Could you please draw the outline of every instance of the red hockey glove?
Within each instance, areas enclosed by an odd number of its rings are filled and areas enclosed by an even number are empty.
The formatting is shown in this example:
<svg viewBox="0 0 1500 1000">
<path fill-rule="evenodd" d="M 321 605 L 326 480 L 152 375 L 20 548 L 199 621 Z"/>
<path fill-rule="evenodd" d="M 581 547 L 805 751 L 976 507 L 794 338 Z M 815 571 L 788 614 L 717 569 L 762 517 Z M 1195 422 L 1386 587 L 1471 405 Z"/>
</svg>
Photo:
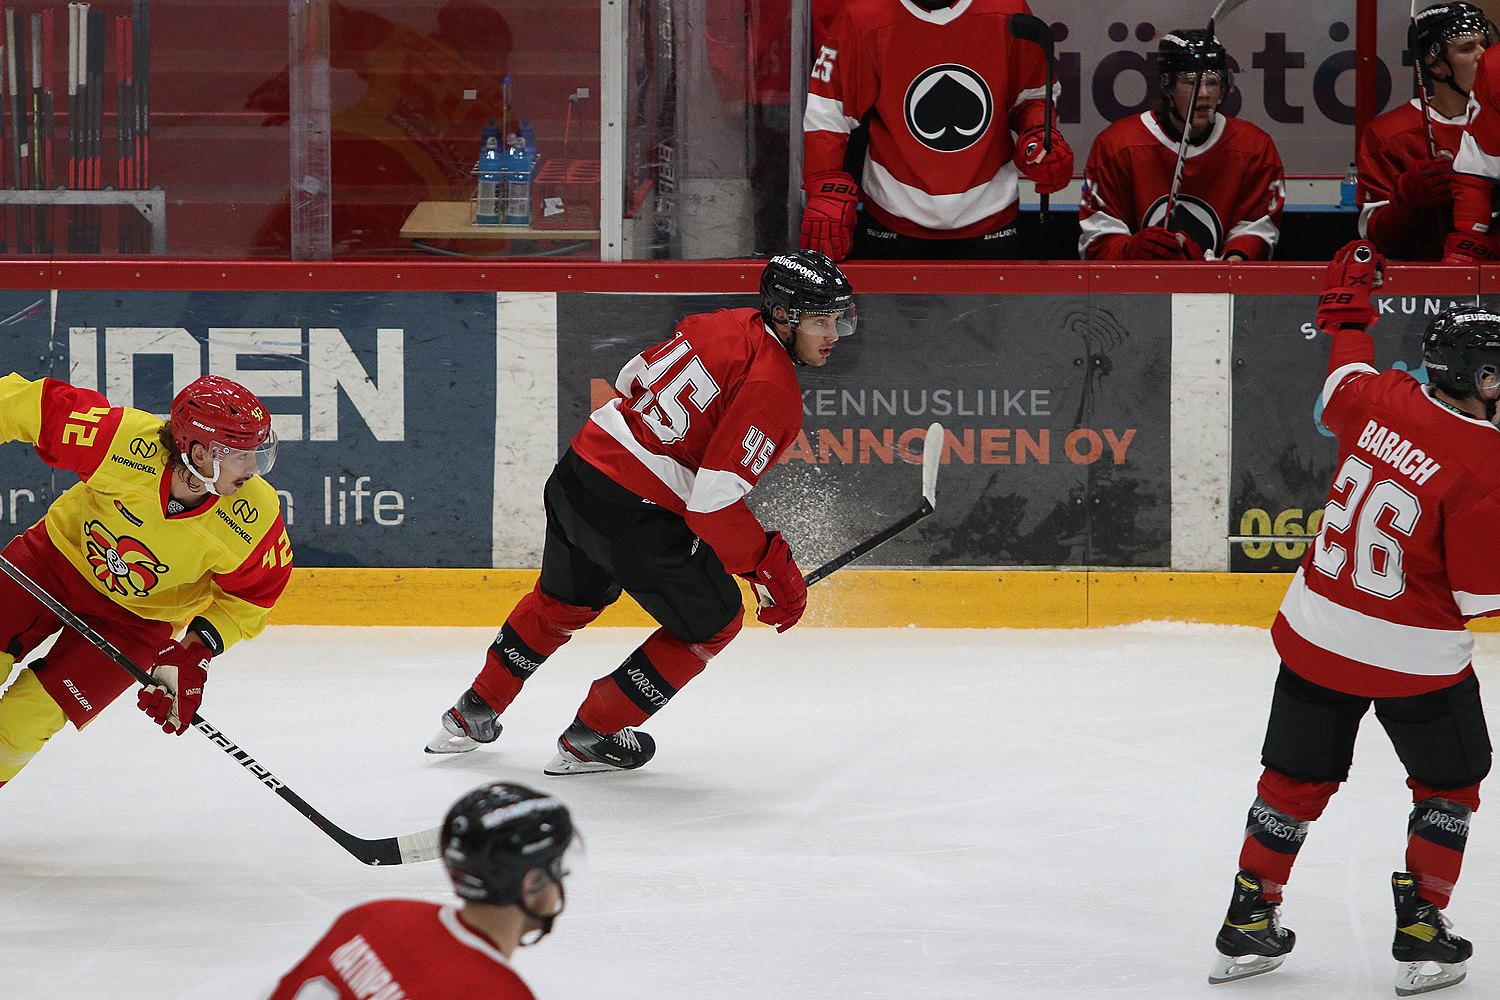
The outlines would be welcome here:
<svg viewBox="0 0 1500 1000">
<path fill-rule="evenodd" d="M 142 687 L 138 695 L 138 706 L 169 734 L 181 735 L 190 724 L 201 704 L 211 655 L 207 647 L 197 645 L 187 646 L 171 640 L 156 656 L 151 674 L 156 683 Z"/>
<path fill-rule="evenodd" d="M 1074 153 L 1059 131 L 1051 130 L 1051 152 L 1044 150 L 1043 142 L 1046 133 L 1043 125 L 1033 125 L 1021 133 L 1017 142 L 1014 161 L 1020 173 L 1034 183 L 1038 194 L 1052 194 L 1064 188 L 1071 180 L 1074 164 Z"/>
<path fill-rule="evenodd" d="M 1317 325 L 1327 333 L 1343 329 L 1366 329 L 1377 321 L 1377 313 L 1370 300 L 1371 294 L 1382 282 L 1384 256 L 1367 240 L 1357 239 L 1347 244 L 1337 252 L 1325 272 L 1324 290 L 1320 296 L 1317 312 Z"/>
<path fill-rule="evenodd" d="M 1500 248 L 1492 237 L 1486 234 L 1460 230 L 1447 234 L 1442 263 L 1468 265 L 1490 263 L 1500 258 Z"/>
<path fill-rule="evenodd" d="M 1129 237 L 1122 251 L 1124 259 L 1135 260 L 1204 260 L 1203 252 L 1192 239 L 1183 234 L 1158 226 L 1150 226 Z"/>
<path fill-rule="evenodd" d="M 798 623 L 807 607 L 807 587 L 788 545 L 780 532 L 767 532 L 769 548 L 752 572 L 746 575 L 758 599 L 757 618 L 763 623 L 774 626 L 779 634 Z"/>
<path fill-rule="evenodd" d="M 828 171 L 806 178 L 803 186 L 807 196 L 800 232 L 800 248 L 821 252 L 837 263 L 846 259 L 851 248 L 859 193 L 858 188 L 851 176 L 841 171 Z"/>
<path fill-rule="evenodd" d="M 1426 159 L 1419 162 L 1398 176 L 1392 198 L 1393 203 L 1406 212 L 1423 212 L 1451 203 L 1453 196 L 1454 171 L 1450 162 L 1442 159 Z"/>
</svg>

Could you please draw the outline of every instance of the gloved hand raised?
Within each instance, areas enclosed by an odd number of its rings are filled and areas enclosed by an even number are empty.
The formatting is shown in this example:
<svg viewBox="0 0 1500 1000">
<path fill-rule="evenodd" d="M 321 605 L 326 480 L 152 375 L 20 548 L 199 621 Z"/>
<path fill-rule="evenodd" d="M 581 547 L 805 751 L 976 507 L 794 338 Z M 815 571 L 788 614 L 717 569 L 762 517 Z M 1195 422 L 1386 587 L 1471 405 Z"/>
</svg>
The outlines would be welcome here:
<svg viewBox="0 0 1500 1000">
<path fill-rule="evenodd" d="M 1349 328 L 1365 329 L 1377 322 L 1377 313 L 1370 300 L 1372 292 L 1382 283 L 1384 257 L 1369 240 L 1357 239 L 1347 244 L 1337 252 L 1326 270 L 1317 312 L 1317 325 L 1327 333 Z"/>
<path fill-rule="evenodd" d="M 859 191 L 852 177 L 841 171 L 826 171 L 806 178 L 803 186 L 807 196 L 800 232 L 800 248 L 821 252 L 836 263 L 846 259 L 851 249 Z"/>
<path fill-rule="evenodd" d="M 769 547 L 753 571 L 745 575 L 750 581 L 758 600 L 757 617 L 761 622 L 775 627 L 778 633 L 786 631 L 798 622 L 807 607 L 807 587 L 788 545 L 780 532 L 767 532 Z"/>
<path fill-rule="evenodd" d="M 156 654 L 154 665 L 150 672 L 156 683 L 142 687 L 138 695 L 138 706 L 169 734 L 181 735 L 188 727 L 201 704 L 211 653 L 207 647 L 195 644 L 187 646 L 171 640 Z"/>
<path fill-rule="evenodd" d="M 1190 238 L 1183 234 L 1158 226 L 1148 226 L 1129 237 L 1122 252 L 1126 260 L 1204 260 L 1203 250 Z"/>
<path fill-rule="evenodd" d="M 1071 180 L 1074 164 L 1074 154 L 1060 132 L 1055 129 L 1051 131 L 1051 152 L 1044 149 L 1045 127 L 1038 124 L 1029 127 L 1019 135 L 1016 145 L 1014 161 L 1020 173 L 1035 184 L 1038 194 L 1052 194 L 1064 188 Z"/>
</svg>

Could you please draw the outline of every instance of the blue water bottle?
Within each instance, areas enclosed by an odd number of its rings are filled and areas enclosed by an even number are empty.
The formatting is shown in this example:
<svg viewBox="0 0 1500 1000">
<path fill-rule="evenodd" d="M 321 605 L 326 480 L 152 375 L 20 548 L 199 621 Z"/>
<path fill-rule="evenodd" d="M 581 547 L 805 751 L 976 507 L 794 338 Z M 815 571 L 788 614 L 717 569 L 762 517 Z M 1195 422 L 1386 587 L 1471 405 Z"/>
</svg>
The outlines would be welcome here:
<svg viewBox="0 0 1500 1000">
<path fill-rule="evenodd" d="M 1344 209 L 1354 209 L 1357 204 L 1357 174 L 1356 165 L 1351 162 L 1341 183 L 1339 191 L 1340 195 L 1339 208 Z"/>
<path fill-rule="evenodd" d="M 531 197 L 532 163 L 526 152 L 524 139 L 519 135 L 513 135 L 509 138 L 503 171 L 503 222 L 509 226 L 530 226 L 532 216 Z"/>
<path fill-rule="evenodd" d="M 480 154 L 476 167 L 475 225 L 500 225 L 500 216 L 504 165 L 499 144 L 499 130 L 495 125 L 494 119 L 490 118 L 488 123 L 482 131 L 482 142 Z"/>
</svg>

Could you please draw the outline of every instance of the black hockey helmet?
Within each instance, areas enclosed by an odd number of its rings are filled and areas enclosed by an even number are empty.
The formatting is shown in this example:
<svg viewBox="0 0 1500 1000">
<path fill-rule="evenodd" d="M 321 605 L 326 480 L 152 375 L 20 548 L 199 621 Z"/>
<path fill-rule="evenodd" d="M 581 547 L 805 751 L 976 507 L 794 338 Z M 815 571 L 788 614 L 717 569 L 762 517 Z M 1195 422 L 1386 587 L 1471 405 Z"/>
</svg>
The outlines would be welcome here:
<svg viewBox="0 0 1500 1000">
<path fill-rule="evenodd" d="M 1430 5 L 1417 13 L 1409 28 L 1408 48 L 1420 62 L 1424 72 L 1428 71 L 1427 60 L 1432 59 L 1446 59 L 1448 42 L 1455 37 L 1472 34 L 1483 36 L 1487 47 L 1494 43 L 1496 37 L 1494 26 L 1482 10 L 1474 5 L 1466 2 L 1450 2 Z"/>
<path fill-rule="evenodd" d="M 839 316 L 837 327 L 840 338 L 851 335 L 855 331 L 856 317 L 852 286 L 840 268 L 827 256 L 817 251 L 803 249 L 775 256 L 765 265 L 760 282 L 761 313 L 768 324 L 784 323 L 795 330 L 803 313 Z"/>
<path fill-rule="evenodd" d="M 1174 29 L 1161 36 L 1158 45 L 1157 67 L 1161 78 L 1161 85 L 1164 93 L 1172 89 L 1179 74 L 1200 72 L 1205 73 L 1217 73 L 1222 83 L 1221 93 L 1227 96 L 1234 84 L 1226 50 L 1219 40 L 1201 29 Z"/>
<path fill-rule="evenodd" d="M 1433 319 L 1426 329 L 1423 339 L 1424 360 L 1431 385 L 1454 397 L 1476 396 L 1489 403 L 1500 397 L 1500 315 L 1478 306 L 1463 305 L 1448 308 Z"/>
<path fill-rule="evenodd" d="M 568 809 L 559 800 L 516 783 L 491 782 L 469 791 L 451 807 L 443 824 L 441 838 L 443 859 L 457 896 L 472 902 L 499 905 L 520 904 L 524 910 L 523 880 L 527 873 L 539 869 L 561 888 L 567 872 L 563 856 L 574 840 L 575 832 Z M 528 912 L 532 916 L 549 924 L 551 916 Z"/>
</svg>

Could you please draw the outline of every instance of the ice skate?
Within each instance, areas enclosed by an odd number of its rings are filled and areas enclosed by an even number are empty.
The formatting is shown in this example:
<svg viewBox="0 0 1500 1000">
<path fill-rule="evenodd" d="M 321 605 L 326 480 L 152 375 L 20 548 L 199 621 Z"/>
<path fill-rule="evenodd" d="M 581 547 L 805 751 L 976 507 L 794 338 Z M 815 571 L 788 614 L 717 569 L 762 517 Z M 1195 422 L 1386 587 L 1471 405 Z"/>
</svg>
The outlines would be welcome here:
<svg viewBox="0 0 1500 1000">
<path fill-rule="evenodd" d="M 500 734 L 503 727 L 498 721 L 498 715 L 471 687 L 460 698 L 457 703 L 444 714 L 442 720 L 442 731 L 427 744 L 425 751 L 430 754 L 454 754 L 472 751 L 482 744 L 492 743 Z"/>
<path fill-rule="evenodd" d="M 1417 879 L 1410 873 L 1396 872 L 1391 876 L 1396 916 L 1396 928 L 1392 950 L 1393 956 L 1399 963 L 1395 991 L 1398 996 L 1412 996 L 1455 985 L 1466 977 L 1466 962 L 1473 952 L 1470 942 L 1450 932 L 1451 923 L 1434 904 L 1418 895 Z"/>
<path fill-rule="evenodd" d="M 544 768 L 545 774 L 554 776 L 635 769 L 647 763 L 655 754 L 655 743 L 651 736 L 627 727 L 611 734 L 598 734 L 576 719 L 573 723 L 558 739 L 558 753 Z"/>
<path fill-rule="evenodd" d="M 1209 974 L 1209 984 L 1221 984 L 1271 972 L 1280 966 L 1295 944 L 1295 933 L 1280 926 L 1278 906 L 1264 900 L 1260 879 L 1242 870 L 1236 876 L 1233 896 L 1223 925 L 1219 931 L 1215 944 L 1220 955 Z"/>
</svg>

